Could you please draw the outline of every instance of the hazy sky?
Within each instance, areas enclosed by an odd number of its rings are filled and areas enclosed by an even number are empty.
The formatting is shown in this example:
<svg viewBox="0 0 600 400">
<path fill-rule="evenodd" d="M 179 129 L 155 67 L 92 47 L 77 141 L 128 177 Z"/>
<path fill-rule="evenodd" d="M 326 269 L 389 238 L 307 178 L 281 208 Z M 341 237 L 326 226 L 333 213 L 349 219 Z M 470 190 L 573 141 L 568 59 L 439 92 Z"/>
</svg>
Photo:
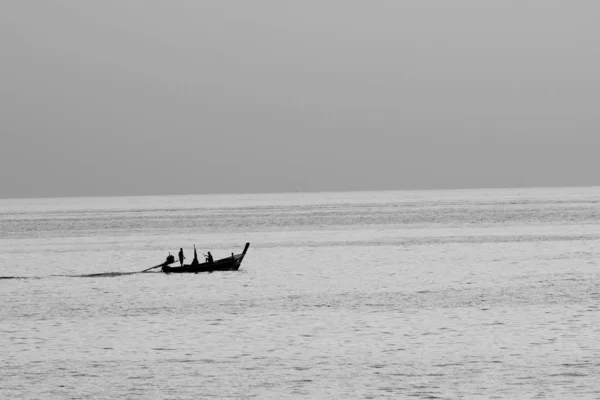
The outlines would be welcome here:
<svg viewBox="0 0 600 400">
<path fill-rule="evenodd" d="M 538 186 L 600 184 L 600 1 L 498 1 L 306 0 L 299 1 L 107 0 L 1 0 L 0 5 L 0 197 L 157 194 Z"/>
</svg>

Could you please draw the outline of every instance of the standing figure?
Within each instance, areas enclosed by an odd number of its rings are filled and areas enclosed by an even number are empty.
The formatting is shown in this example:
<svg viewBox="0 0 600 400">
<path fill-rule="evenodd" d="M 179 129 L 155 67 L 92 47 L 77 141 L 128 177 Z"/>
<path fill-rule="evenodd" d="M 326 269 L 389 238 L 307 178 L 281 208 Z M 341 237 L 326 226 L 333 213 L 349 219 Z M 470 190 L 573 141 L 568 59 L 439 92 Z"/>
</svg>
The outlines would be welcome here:
<svg viewBox="0 0 600 400">
<path fill-rule="evenodd" d="M 182 266 L 183 266 L 184 254 L 182 248 L 180 248 L 180 250 L 178 254 L 181 267 Z"/>
</svg>

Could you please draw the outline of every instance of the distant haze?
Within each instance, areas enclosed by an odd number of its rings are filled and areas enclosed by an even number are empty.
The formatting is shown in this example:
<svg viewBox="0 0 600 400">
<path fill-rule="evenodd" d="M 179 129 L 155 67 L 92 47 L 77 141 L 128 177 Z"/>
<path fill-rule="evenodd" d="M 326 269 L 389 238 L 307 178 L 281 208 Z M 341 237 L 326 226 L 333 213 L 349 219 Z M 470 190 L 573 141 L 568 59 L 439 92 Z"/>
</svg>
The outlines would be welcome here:
<svg viewBox="0 0 600 400">
<path fill-rule="evenodd" d="M 587 185 L 600 185 L 598 153 L 600 148 L 600 1 L 459 1 L 341 1 L 240 1 L 165 0 L 39 1 L 5 0 L 0 3 L 0 197 L 31 197 L 297 191 Z"/>
</svg>

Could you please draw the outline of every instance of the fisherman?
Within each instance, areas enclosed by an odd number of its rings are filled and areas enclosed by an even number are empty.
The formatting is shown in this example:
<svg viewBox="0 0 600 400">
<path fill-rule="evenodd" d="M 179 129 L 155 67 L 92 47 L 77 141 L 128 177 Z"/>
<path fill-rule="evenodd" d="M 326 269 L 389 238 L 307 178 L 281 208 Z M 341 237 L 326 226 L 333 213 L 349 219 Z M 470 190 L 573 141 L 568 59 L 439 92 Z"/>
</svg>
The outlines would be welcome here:
<svg viewBox="0 0 600 400">
<path fill-rule="evenodd" d="M 191 264 L 194 265 L 198 265 L 199 263 L 197 255 L 197 253 L 195 245 L 194 246 L 194 256 L 193 260 Z"/>
<path fill-rule="evenodd" d="M 213 263 L 213 257 L 209 251 L 207 254 L 206 261 L 209 263 Z"/>
<path fill-rule="evenodd" d="M 185 257 L 184 256 L 183 250 L 181 247 L 180 250 L 178 254 L 181 267 L 182 265 L 183 267 L 183 261 Z"/>
</svg>

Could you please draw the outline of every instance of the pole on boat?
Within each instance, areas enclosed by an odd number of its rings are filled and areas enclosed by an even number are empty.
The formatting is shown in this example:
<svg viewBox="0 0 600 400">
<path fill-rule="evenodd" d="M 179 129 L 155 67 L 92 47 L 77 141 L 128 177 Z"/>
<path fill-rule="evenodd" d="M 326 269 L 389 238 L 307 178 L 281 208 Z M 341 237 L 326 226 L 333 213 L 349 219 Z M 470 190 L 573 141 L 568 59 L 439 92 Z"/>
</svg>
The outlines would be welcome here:
<svg viewBox="0 0 600 400">
<path fill-rule="evenodd" d="M 166 263 L 162 263 L 162 264 L 157 265 L 153 267 L 148 268 L 140 272 L 146 272 L 152 269 L 153 269 L 167 265 Z"/>
<path fill-rule="evenodd" d="M 146 272 L 152 269 L 153 269 L 169 265 L 170 264 L 175 262 L 174 256 L 172 256 L 169 252 L 169 255 L 165 261 L 166 262 L 161 263 L 161 264 L 148 268 L 140 272 Z"/>
</svg>

